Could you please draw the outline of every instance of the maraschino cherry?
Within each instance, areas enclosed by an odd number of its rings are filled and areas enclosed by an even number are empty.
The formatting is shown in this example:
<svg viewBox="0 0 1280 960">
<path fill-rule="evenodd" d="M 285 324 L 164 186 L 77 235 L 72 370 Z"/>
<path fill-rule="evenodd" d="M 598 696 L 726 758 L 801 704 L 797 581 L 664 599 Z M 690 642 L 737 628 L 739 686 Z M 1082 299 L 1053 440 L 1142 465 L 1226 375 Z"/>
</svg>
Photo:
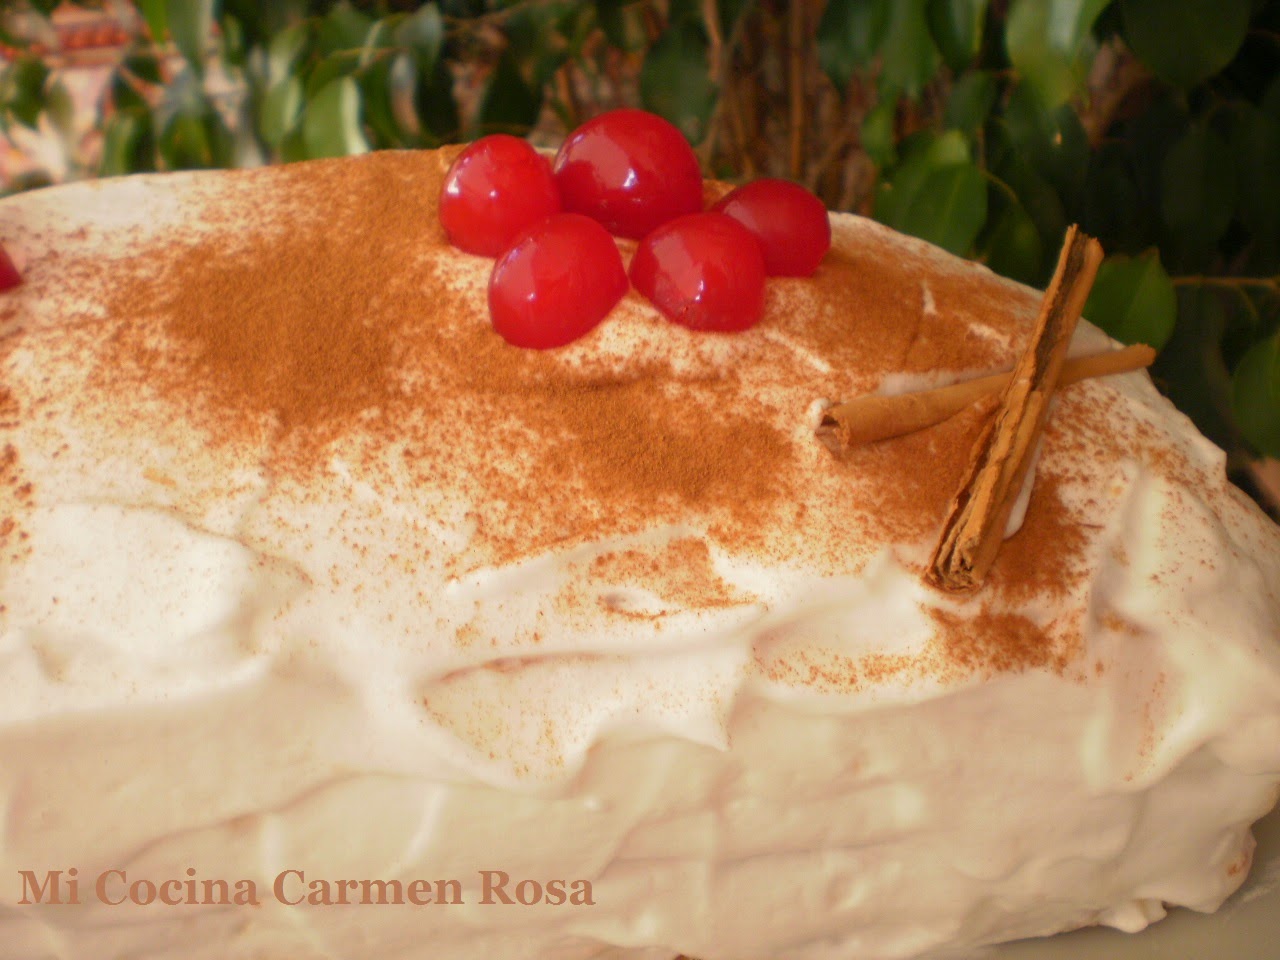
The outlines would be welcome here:
<svg viewBox="0 0 1280 960">
<path fill-rule="evenodd" d="M 494 134 L 473 142 L 456 158 L 445 177 L 440 197 L 440 218 L 451 243 L 462 250 L 484 256 L 498 256 L 525 230 L 561 209 L 559 197 L 547 160 L 526 141 L 510 135 Z"/>
<path fill-rule="evenodd" d="M 681 215 L 697 212 L 702 209 L 702 180 L 697 158 L 685 137 L 671 123 L 652 113 L 634 109 L 619 109 L 596 116 L 575 130 L 562 145 L 553 163 L 554 175 L 565 210 L 590 216 L 618 236 L 639 239 L 659 225 Z"/>
<path fill-rule="evenodd" d="M 635 288 L 674 322 L 695 330 L 722 331 L 746 330 L 758 322 L 762 314 L 765 270 L 759 243 L 745 227 L 722 213 L 709 212 L 682 216 L 654 230 L 642 240 L 631 263 L 630 278 Z"/>
<path fill-rule="evenodd" d="M 0 246 L 0 293 L 19 286 L 22 282 L 22 277 L 5 249 Z"/>
<path fill-rule="evenodd" d="M 593 330 L 627 291 L 627 277 L 615 241 L 599 223 L 580 214 L 564 213 L 547 218 L 525 232 L 495 263 L 487 290 L 493 328 L 512 345 L 545 350 L 567 344 Z"/>
<path fill-rule="evenodd" d="M 750 182 L 735 189 L 712 208 L 735 219 L 753 234 L 760 244 L 768 276 L 811 277 L 830 246 L 831 230 L 826 208 L 816 196 L 797 184 L 784 180 L 767 178 Z"/>
</svg>

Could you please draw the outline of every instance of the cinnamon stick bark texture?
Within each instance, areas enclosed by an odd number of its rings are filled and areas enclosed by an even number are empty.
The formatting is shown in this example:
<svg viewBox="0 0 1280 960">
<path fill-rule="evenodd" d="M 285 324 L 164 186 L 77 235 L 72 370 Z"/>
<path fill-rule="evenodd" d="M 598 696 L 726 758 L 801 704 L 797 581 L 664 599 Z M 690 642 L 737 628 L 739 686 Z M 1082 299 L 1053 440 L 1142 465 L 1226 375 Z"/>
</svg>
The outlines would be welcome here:
<svg viewBox="0 0 1280 960">
<path fill-rule="evenodd" d="M 855 447 L 908 434 L 940 423 L 981 399 L 1004 390 L 1012 378 L 1012 370 L 927 390 L 890 396 L 867 395 L 832 406 L 824 414 L 815 434 L 833 454 L 839 455 Z M 1144 344 L 1135 344 L 1121 349 L 1066 360 L 1058 384 L 1059 388 L 1087 379 L 1124 373 L 1147 367 L 1155 360 L 1156 350 Z"/>
<path fill-rule="evenodd" d="M 1042 302 L 1032 339 L 1011 374 L 993 419 L 978 439 L 960 489 L 949 508 L 938 544 L 924 576 L 928 582 L 947 591 L 970 592 L 980 588 L 996 557 L 1008 521 L 1047 418 L 1053 393 L 1058 385 L 1071 338 L 1102 259 L 1101 245 L 1074 226 L 1070 227 L 1052 280 Z"/>
</svg>

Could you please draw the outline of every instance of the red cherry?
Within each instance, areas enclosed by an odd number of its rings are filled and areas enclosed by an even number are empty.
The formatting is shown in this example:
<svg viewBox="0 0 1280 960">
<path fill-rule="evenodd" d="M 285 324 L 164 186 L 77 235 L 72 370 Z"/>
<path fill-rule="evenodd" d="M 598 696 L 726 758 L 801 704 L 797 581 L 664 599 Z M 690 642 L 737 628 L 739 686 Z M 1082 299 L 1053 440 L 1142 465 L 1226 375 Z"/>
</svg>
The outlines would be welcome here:
<svg viewBox="0 0 1280 960">
<path fill-rule="evenodd" d="M 677 128 L 657 115 L 634 109 L 619 109 L 596 116 L 575 130 L 562 145 L 554 161 L 554 175 L 565 209 L 592 217 L 618 236 L 639 239 L 656 227 L 680 215 L 702 210 L 702 180 L 698 161 L 690 145 Z"/>
<path fill-rule="evenodd" d="M 495 330 L 507 341 L 519 347 L 546 349 L 565 345 L 586 334 L 599 324 L 627 291 L 627 279 L 615 241 L 600 224 L 582 215 L 565 213 L 547 218 L 524 233 L 494 264 L 488 290 L 491 319 Z"/>
<path fill-rule="evenodd" d="M 22 282 L 22 277 L 5 249 L 0 246 L 0 293 L 19 286 Z"/>
<path fill-rule="evenodd" d="M 496 256 L 509 246 L 522 232 L 546 217 L 560 211 L 560 199 L 547 160 L 523 139 L 496 133 L 473 142 L 456 158 L 446 174 L 440 196 L 440 218 L 451 243 L 464 251 L 485 256 Z"/>
<path fill-rule="evenodd" d="M 811 276 L 830 246 L 831 230 L 826 208 L 820 200 L 806 189 L 792 182 L 776 179 L 759 179 L 737 188 L 717 203 L 712 209 L 731 217 L 748 229 L 760 243 L 767 274 L 771 276 Z"/>
<path fill-rule="evenodd" d="M 734 331 L 747 329 L 757 323 L 763 313 L 764 264 L 759 245 L 748 230 L 724 214 L 710 212 L 682 216 L 656 229 L 642 240 L 631 262 L 630 277 L 636 289 L 675 322 L 694 330 Z"/>
</svg>

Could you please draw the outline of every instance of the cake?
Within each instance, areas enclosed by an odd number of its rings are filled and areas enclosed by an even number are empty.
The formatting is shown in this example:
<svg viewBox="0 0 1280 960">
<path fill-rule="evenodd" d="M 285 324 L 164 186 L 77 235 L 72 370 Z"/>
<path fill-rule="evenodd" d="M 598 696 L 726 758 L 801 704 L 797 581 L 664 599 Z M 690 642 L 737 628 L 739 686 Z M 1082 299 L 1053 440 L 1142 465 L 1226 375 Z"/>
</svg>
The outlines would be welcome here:
<svg viewBox="0 0 1280 960">
<path fill-rule="evenodd" d="M 632 291 L 590 335 L 555 351 L 519 350 L 494 335 L 484 309 L 489 261 L 448 247 L 435 200 L 452 152 L 390 152 L 262 170 L 141 176 L 47 189 L 0 202 L 0 240 L 22 267 L 23 285 L 0 296 L 0 871 L 0 960 L 417 958 L 795 960 L 958 956 L 992 943 L 1098 924 L 1138 931 L 1174 905 L 1214 911 L 1247 875 L 1253 823 L 1276 803 L 1280 765 L 1280 530 L 1224 479 L 1223 456 L 1138 373 L 1075 384 L 1058 394 L 1028 491 L 982 590 L 958 596 L 928 586 L 921 574 L 988 410 L 979 406 L 932 428 L 835 456 L 814 438 L 824 409 L 843 398 L 936 385 L 1011 366 L 1026 343 L 1039 294 L 860 217 L 832 215 L 833 247 L 813 278 L 769 280 L 762 323 L 732 336 L 691 332 L 668 322 Z M 1073 351 L 1107 350 L 1111 341 L 1082 322 Z"/>
</svg>

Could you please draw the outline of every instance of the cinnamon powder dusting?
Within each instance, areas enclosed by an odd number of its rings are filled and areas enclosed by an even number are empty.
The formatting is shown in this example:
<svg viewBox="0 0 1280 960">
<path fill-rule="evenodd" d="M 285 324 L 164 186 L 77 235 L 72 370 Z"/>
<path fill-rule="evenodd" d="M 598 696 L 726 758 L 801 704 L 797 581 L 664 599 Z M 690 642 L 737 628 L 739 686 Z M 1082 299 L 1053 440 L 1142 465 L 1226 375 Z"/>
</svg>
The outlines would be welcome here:
<svg viewBox="0 0 1280 960">
<path fill-rule="evenodd" d="M 0 548 L 7 553 L 11 542 L 21 538 L 21 533 L 16 515 L 19 507 L 30 502 L 32 487 L 21 482 L 21 475 L 18 468 L 18 456 L 16 448 L 11 444 L 5 444 L 0 450 L 0 522 Z"/>
<path fill-rule="evenodd" d="M 168 399 L 187 403 L 192 415 L 216 437 L 229 439 L 272 423 L 286 439 L 305 439 L 312 455 L 364 413 L 381 409 L 402 392 L 394 374 L 406 348 L 402 336 L 427 304 L 412 272 L 415 244 L 439 240 L 431 199 L 403 203 L 413 171 L 383 163 L 369 168 L 362 179 L 338 177 L 336 166 L 315 164 L 308 179 L 284 167 L 255 224 L 234 232 L 225 226 L 208 236 L 169 237 L 137 253 L 135 271 L 126 270 L 110 288 L 109 314 L 135 320 L 118 327 L 101 374 L 118 388 L 122 378 L 159 391 Z M 355 220 L 359 212 L 390 229 L 377 244 Z M 216 229 L 219 211 L 210 213 Z"/>
<path fill-rule="evenodd" d="M 1028 314 L 1035 314 L 1036 295 L 967 265 L 961 270 L 939 270 L 936 259 L 913 253 L 911 249 L 895 249 L 891 256 L 878 244 L 864 242 L 834 246 L 810 282 L 822 308 L 812 313 L 799 313 L 788 322 L 806 345 L 838 369 L 855 375 L 860 392 L 875 386 L 882 377 L 891 373 L 935 375 L 948 371 L 985 370 L 1008 365 L 1027 329 Z M 856 394 L 849 390 L 842 399 Z"/>
<path fill-rule="evenodd" d="M 968 454 L 994 403 L 977 404 L 937 426 L 888 441 L 855 448 L 843 456 L 841 463 L 847 473 L 849 485 L 858 491 L 861 510 L 867 511 L 868 525 L 887 541 L 908 543 L 927 539 L 936 532 L 940 520 L 961 479 Z"/>
<path fill-rule="evenodd" d="M 963 616 L 937 609 L 929 611 L 939 628 L 940 652 L 944 662 L 957 672 L 1010 672 L 1036 668 L 1055 668 L 1061 672 L 1075 651 L 1070 649 L 1059 649 L 1049 633 L 1026 616 L 994 610 L 984 605 L 976 614 L 968 612 Z"/>
<path fill-rule="evenodd" d="M 623 585 L 650 591 L 661 601 L 677 609 L 701 609 L 723 608 L 751 601 L 751 597 L 734 588 L 716 573 L 708 547 L 704 541 L 685 536 L 655 547 L 639 546 L 598 555 L 589 564 L 586 580 L 595 585 Z M 624 605 L 607 593 L 599 597 L 599 604 L 610 612 L 625 616 L 637 616 Z M 571 599 L 579 601 L 576 592 Z M 651 618 L 659 614 L 644 614 Z"/>
<path fill-rule="evenodd" d="M 1066 507 L 1062 495 L 1063 477 L 1042 466 L 1035 479 L 1025 517 L 1019 531 L 1004 541 L 991 572 L 988 582 L 995 592 L 1014 602 L 1028 602 L 1037 598 L 1060 599 L 1070 594 L 1089 574 L 1084 561 L 1088 547 L 1087 531 L 1081 525 L 1080 518 Z"/>
<path fill-rule="evenodd" d="M 692 509 L 704 512 L 730 537 L 745 537 L 774 504 L 793 494 L 786 480 L 792 448 L 776 427 L 744 413 L 707 417 L 706 407 L 736 394 L 733 372 L 684 384 L 661 362 L 614 377 L 573 374 L 549 353 L 510 347 L 490 329 L 482 287 L 450 274 L 450 263 L 466 263 L 474 277 L 476 260 L 448 249 L 438 223 L 436 196 L 451 153 L 376 154 L 354 167 L 344 162 L 319 162 L 270 170 L 273 190 L 246 223 L 243 210 L 230 211 L 211 233 L 160 240 L 112 279 L 108 313 L 131 321 L 117 325 L 98 368 L 97 387 L 105 393 L 129 389 L 158 392 L 218 442 L 268 440 L 271 473 L 301 479 L 327 467 L 337 446 L 356 444 L 365 454 L 361 466 L 376 482 L 389 448 L 403 448 L 403 468 L 422 486 L 463 491 L 474 501 L 475 536 L 491 563 L 536 553 L 555 543 L 631 532 Z"/>
<path fill-rule="evenodd" d="M 771 282 L 770 307 L 759 329 L 722 342 L 711 335 L 693 343 L 632 296 L 594 333 L 561 352 L 512 348 L 490 329 L 483 283 L 487 264 L 448 248 L 438 223 L 436 197 L 450 151 L 394 153 L 221 174 L 215 202 L 200 202 L 198 224 L 169 228 L 140 244 L 130 259 L 95 268 L 92 257 L 69 255 L 68 270 L 97 271 L 107 319 L 87 358 L 94 409 L 125 417 L 130 396 L 146 396 L 198 431 L 202 441 L 264 450 L 266 475 L 306 491 L 333 474 L 336 460 L 396 508 L 458 509 L 468 542 L 444 564 L 450 573 L 532 557 L 552 549 L 670 527 L 693 532 L 666 555 L 601 557 L 595 575 L 652 581 L 654 593 L 683 607 L 747 603 L 746 591 L 717 579 L 707 560 L 707 542 L 738 557 L 831 575 L 857 573 L 868 557 L 885 547 L 920 553 L 935 535 L 986 411 L 974 408 L 933 429 L 858 450 L 839 463 L 814 441 L 805 411 L 818 399 L 851 396 L 898 372 L 950 376 L 1008 365 L 1028 327 L 1037 298 L 972 267 L 931 260 L 915 247 L 840 240 L 812 280 Z M 1021 669 L 1054 661 L 1044 643 L 1037 653 L 1015 608 L 1031 596 L 1067 592 L 1086 544 L 1050 475 L 1041 475 L 1023 532 L 1006 544 L 991 583 L 999 611 L 964 622 L 938 617 L 940 669 Z M 791 663 L 790 673 L 864 681 L 908 670 L 907 661 L 882 656 L 856 664 Z M 603 364 L 618 328 L 661 345 Z M 750 345 L 736 360 L 714 359 L 720 344 Z M 145 438 L 146 421 L 121 426 Z M 1063 438 L 1046 437 L 1046 461 Z M 363 551 L 352 531 L 353 565 Z"/>
<path fill-rule="evenodd" d="M 18 452 L 13 443 L 2 443 L 0 447 L 0 559 L 14 561 L 20 559 L 27 551 L 27 533 L 21 526 L 20 515 L 31 508 L 34 502 L 34 485 L 26 479 L 20 468 Z M 0 385 L 0 430 L 10 430 L 15 426 L 20 413 L 16 399 L 8 388 Z"/>
</svg>

